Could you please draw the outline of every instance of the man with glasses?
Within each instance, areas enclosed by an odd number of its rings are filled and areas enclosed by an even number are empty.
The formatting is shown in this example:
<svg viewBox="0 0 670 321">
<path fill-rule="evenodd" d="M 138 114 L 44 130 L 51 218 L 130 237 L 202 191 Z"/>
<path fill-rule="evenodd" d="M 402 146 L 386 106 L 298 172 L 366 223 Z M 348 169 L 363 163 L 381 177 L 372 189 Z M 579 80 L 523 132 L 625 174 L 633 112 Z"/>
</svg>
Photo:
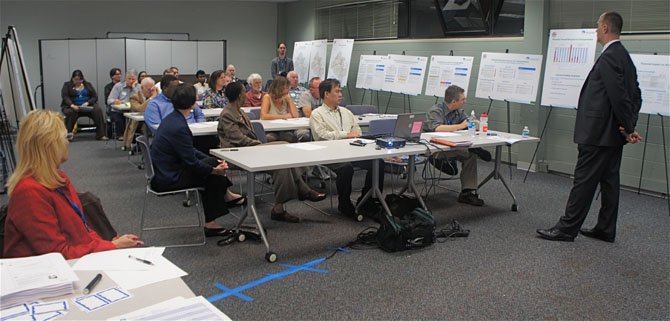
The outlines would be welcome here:
<svg viewBox="0 0 670 321">
<path fill-rule="evenodd" d="M 455 160 L 462 162 L 462 168 L 460 177 L 462 190 L 458 197 L 458 202 L 464 203 L 477 206 L 484 206 L 484 201 L 478 197 L 477 189 L 478 185 L 477 170 L 477 156 L 486 161 L 491 161 L 491 154 L 487 151 L 480 148 L 474 148 L 466 150 L 455 150 L 435 153 L 428 158 L 429 162 L 439 170 L 449 175 L 454 175 L 459 174 Z M 463 88 L 455 85 L 451 85 L 445 91 L 445 100 L 438 105 L 434 105 L 428 112 L 424 126 L 426 132 L 449 132 L 467 129 L 468 125 L 468 117 L 463 109 L 466 99 Z"/>
</svg>

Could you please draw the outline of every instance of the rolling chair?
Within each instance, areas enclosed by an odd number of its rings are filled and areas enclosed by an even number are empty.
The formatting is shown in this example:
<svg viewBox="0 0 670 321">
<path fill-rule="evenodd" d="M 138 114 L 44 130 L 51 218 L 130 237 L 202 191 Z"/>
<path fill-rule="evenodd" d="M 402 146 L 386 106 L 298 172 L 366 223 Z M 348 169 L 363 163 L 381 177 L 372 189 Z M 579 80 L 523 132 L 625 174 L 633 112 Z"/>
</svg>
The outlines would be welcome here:
<svg viewBox="0 0 670 321">
<path fill-rule="evenodd" d="M 206 238 L 204 230 L 204 214 L 201 210 L 201 201 L 199 192 L 205 189 L 196 187 L 176 190 L 163 192 L 154 191 L 151 186 L 151 181 L 154 176 L 154 170 L 147 140 L 145 136 L 139 136 L 136 140 L 143 156 L 146 182 L 145 195 L 143 207 L 141 215 L 140 234 L 141 239 L 144 231 L 158 230 L 179 229 L 191 228 L 198 227 L 203 241 L 195 243 L 161 245 L 167 247 L 180 247 L 204 245 L 206 242 Z M 147 212 L 147 206 L 149 194 L 152 194 L 156 196 L 161 196 L 178 194 L 181 193 L 186 193 L 187 197 L 189 193 L 194 194 L 196 199 L 195 206 L 198 220 L 198 224 L 163 226 L 145 227 L 145 216 Z"/>
<path fill-rule="evenodd" d="M 354 115 L 360 115 L 372 113 L 373 114 L 377 114 L 379 113 L 377 107 L 372 105 L 347 105 L 346 108 L 351 111 Z"/>
</svg>

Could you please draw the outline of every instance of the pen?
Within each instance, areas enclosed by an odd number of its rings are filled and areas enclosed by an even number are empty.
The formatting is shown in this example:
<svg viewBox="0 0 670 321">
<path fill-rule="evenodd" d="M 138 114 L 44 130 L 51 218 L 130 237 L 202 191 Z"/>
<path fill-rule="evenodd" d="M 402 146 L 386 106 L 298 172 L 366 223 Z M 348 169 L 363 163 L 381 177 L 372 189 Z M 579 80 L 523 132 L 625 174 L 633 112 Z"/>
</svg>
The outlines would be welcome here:
<svg viewBox="0 0 670 321">
<path fill-rule="evenodd" d="M 136 260 L 145 264 L 151 265 L 155 265 L 152 262 L 147 260 L 143 259 L 130 255 L 128 255 L 128 258 Z"/>
<path fill-rule="evenodd" d="M 102 277 L 102 274 L 98 273 L 88 284 L 84 289 L 83 292 L 83 294 L 87 294 L 98 284 Z"/>
</svg>

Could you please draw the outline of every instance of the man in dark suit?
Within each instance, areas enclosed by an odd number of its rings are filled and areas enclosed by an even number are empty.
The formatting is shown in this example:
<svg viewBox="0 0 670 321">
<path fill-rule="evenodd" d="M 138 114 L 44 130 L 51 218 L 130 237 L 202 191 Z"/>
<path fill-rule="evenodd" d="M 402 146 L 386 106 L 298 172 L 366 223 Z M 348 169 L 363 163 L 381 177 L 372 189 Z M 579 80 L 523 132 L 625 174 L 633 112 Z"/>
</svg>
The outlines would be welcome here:
<svg viewBox="0 0 670 321">
<path fill-rule="evenodd" d="M 635 67 L 627 51 L 619 40 L 622 24 L 622 18 L 617 12 L 605 12 L 599 18 L 597 24 L 597 41 L 604 46 L 602 52 L 585 81 L 579 97 L 574 136 L 574 140 L 578 145 L 578 158 L 575 170 L 573 187 L 570 193 L 564 214 L 555 226 L 549 229 L 537 229 L 540 238 L 556 241 L 573 241 L 579 232 L 585 236 L 611 242 L 615 240 L 619 198 L 619 173 L 624 143 L 638 143 L 643 138 L 634 130 L 642 101 Z M 587 215 L 598 184 L 601 188 L 601 207 L 596 226 L 591 229 L 580 229 Z"/>
</svg>

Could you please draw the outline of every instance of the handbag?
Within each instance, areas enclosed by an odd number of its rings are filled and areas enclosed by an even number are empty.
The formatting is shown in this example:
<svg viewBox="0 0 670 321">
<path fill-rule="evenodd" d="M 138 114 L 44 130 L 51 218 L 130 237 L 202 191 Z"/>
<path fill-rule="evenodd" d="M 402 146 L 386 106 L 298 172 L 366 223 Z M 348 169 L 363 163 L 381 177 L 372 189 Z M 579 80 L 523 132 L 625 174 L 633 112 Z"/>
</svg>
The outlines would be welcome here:
<svg viewBox="0 0 670 321">
<path fill-rule="evenodd" d="M 104 240 L 110 241 L 118 235 L 105 213 L 100 200 L 97 196 L 90 192 L 78 193 L 78 195 L 81 202 L 88 226 L 92 229 Z"/>
<path fill-rule="evenodd" d="M 431 213 L 419 206 L 417 200 L 401 195 L 389 194 L 385 199 L 393 216 L 383 215 L 380 219 L 380 225 L 377 232 L 377 244 L 384 250 L 388 252 L 393 252 L 420 248 L 428 246 L 435 242 L 435 220 Z"/>
</svg>

